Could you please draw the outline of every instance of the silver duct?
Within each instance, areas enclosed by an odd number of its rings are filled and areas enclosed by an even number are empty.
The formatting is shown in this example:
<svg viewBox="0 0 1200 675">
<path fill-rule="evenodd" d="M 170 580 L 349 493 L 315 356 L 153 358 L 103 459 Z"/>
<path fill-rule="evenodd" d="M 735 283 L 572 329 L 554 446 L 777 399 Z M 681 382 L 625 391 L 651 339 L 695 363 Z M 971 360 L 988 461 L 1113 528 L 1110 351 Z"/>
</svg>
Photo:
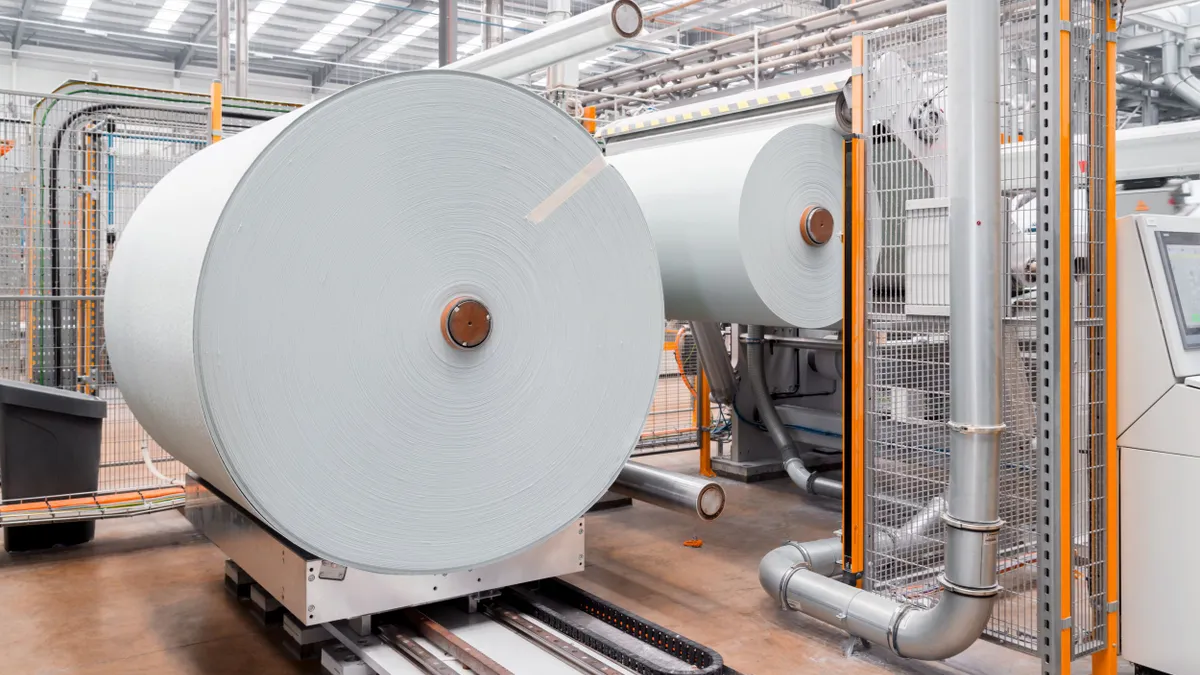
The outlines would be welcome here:
<svg viewBox="0 0 1200 675">
<path fill-rule="evenodd" d="M 810 570 L 808 545 L 779 547 L 760 563 L 760 581 L 786 608 L 801 611 L 869 641 L 884 644 L 902 657 L 930 660 L 949 658 L 970 646 L 985 629 L 999 585 L 996 580 L 996 534 L 1001 524 L 998 515 L 999 435 L 1002 430 L 1001 230 L 999 191 L 998 97 L 999 91 L 999 0 L 948 0 L 948 108 L 955 119 L 948 125 L 949 149 L 951 324 L 950 480 L 947 493 L 945 569 L 939 580 L 944 590 L 938 603 L 930 609 L 914 607 L 832 580 Z M 780 560 L 786 556 L 795 562 L 781 571 Z"/>
<path fill-rule="evenodd" d="M 230 80 L 230 0 L 218 0 L 217 4 L 218 56 L 218 74 L 217 78 L 221 83 L 223 87 L 228 87 Z"/>
<path fill-rule="evenodd" d="M 1176 42 L 1173 36 L 1169 36 L 1164 40 L 1162 51 L 1163 82 L 1170 89 L 1171 93 L 1195 108 L 1200 109 L 1200 87 L 1183 58 L 1184 46 Z"/>
<path fill-rule="evenodd" d="M 567 86 L 574 86 L 569 80 L 568 68 L 574 65 L 563 62 L 559 62 L 548 67 L 546 75 L 546 91 Z M 569 19 L 571 15 L 571 0 L 548 0 L 546 16 L 546 26 Z"/>
<path fill-rule="evenodd" d="M 248 42 L 249 38 L 248 27 L 248 0 L 235 0 L 235 34 L 236 40 L 235 61 L 235 95 L 244 98 L 248 96 L 249 65 L 248 61 L 249 57 Z"/>
<path fill-rule="evenodd" d="M 770 395 L 765 376 L 765 362 L 763 354 L 764 330 L 763 326 L 748 326 L 745 341 L 747 374 L 760 418 L 774 444 L 780 451 L 786 473 L 796 485 L 811 494 L 838 498 L 842 497 L 842 485 L 839 481 L 817 475 L 808 470 L 799 456 L 799 450 L 781 419 Z"/>
<path fill-rule="evenodd" d="M 724 489 L 715 481 L 684 475 L 632 461 L 627 461 L 611 489 L 620 494 L 673 511 L 696 516 L 705 521 L 715 520 L 722 512 L 725 504 Z"/>
<path fill-rule="evenodd" d="M 713 398 L 720 404 L 731 405 L 738 387 L 719 323 L 692 321 L 690 325 L 691 333 L 695 339 L 701 364 L 708 379 Z"/>
<path fill-rule="evenodd" d="M 456 0 L 439 0 L 438 49 L 439 66 L 443 67 L 457 61 L 458 41 L 457 25 L 458 17 L 458 8 Z"/>
<path fill-rule="evenodd" d="M 486 24 L 483 29 L 484 36 L 483 45 L 483 51 L 500 45 L 503 41 L 504 24 L 503 26 L 504 0 L 485 0 L 484 9 Z"/>
</svg>

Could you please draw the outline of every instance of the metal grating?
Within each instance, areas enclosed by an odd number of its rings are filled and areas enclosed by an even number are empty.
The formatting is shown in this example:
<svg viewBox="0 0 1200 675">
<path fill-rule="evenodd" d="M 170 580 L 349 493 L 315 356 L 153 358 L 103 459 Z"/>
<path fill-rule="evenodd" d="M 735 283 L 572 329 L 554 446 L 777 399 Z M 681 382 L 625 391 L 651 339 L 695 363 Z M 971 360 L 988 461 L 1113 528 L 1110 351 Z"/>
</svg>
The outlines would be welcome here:
<svg viewBox="0 0 1200 675">
<path fill-rule="evenodd" d="M 949 344 L 949 275 L 946 124 L 953 123 L 953 111 L 946 115 L 946 21 L 940 17 L 865 36 L 865 66 L 868 192 L 867 253 L 865 464 L 866 588 L 921 606 L 933 605 L 941 591 L 936 579 L 944 563 L 944 527 L 940 519 L 948 480 Z M 1002 1 L 1002 75 L 998 140 L 1003 146 L 1000 188 L 1008 227 L 1003 235 L 1006 269 L 1010 269 L 1004 329 L 1004 413 L 1006 429 L 1001 439 L 1000 516 L 1005 522 L 1000 534 L 997 576 L 1003 588 L 985 634 L 989 639 L 1023 651 L 1036 651 L 1037 497 L 1034 437 L 1036 433 L 1036 381 L 1032 373 L 1037 324 L 1028 262 L 1036 255 L 1036 153 L 1027 151 L 1026 129 L 1033 129 L 1033 103 L 1036 99 L 1036 37 L 1030 0 Z"/>
<path fill-rule="evenodd" d="M 173 485 L 187 469 L 160 448 L 136 422 L 117 388 L 105 351 L 103 331 L 103 294 L 109 262 L 120 240 L 121 232 L 140 201 L 166 172 L 209 143 L 209 108 L 193 95 L 172 96 L 170 91 L 123 90 L 110 96 L 84 95 L 39 95 L 0 90 L 0 377 L 97 395 L 108 403 L 102 434 L 100 478 L 97 494 L 110 495 Z M 292 107 L 241 101 L 225 119 L 227 135 L 276 116 Z M 5 520 L 24 510 L 13 502 L 36 508 L 28 499 L 60 495 L 18 495 L 0 485 Z M 114 500 L 121 516 L 128 512 L 129 500 Z M 32 513 L 19 519 L 30 520 L 49 515 Z"/>
</svg>

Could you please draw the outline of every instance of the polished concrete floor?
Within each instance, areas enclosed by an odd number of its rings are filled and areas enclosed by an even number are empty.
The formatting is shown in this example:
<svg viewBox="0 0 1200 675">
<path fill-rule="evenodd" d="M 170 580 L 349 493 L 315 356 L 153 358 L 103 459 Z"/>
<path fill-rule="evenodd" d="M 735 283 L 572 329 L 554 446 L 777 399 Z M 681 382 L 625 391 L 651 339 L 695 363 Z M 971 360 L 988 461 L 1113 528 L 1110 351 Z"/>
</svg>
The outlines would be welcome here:
<svg viewBox="0 0 1200 675">
<path fill-rule="evenodd" d="M 0 673 L 183 674 L 217 673 L 266 675 L 317 672 L 314 665 L 291 660 L 279 645 L 279 634 L 261 628 L 223 589 L 223 554 L 193 532 L 184 517 L 172 512 L 99 523 L 97 540 L 85 547 L 12 557 L 0 552 Z M 787 539 L 805 540 L 827 536 L 839 525 L 838 505 L 800 497 L 784 480 L 747 486 L 727 481 L 728 507 L 718 522 L 706 524 L 643 504 L 588 516 L 588 568 L 570 581 L 717 650 L 731 666 L 748 675 L 823 673 L 961 673 L 1001 675 L 1037 674 L 1036 659 L 981 642 L 950 662 L 935 664 L 909 663 L 887 657 L 879 648 L 849 657 L 844 655 L 845 635 L 796 613 L 785 613 L 758 587 L 757 564 L 763 553 Z M 650 458 L 650 462 L 683 471 L 695 471 L 695 453 Z M 702 548 L 683 547 L 684 540 L 703 538 Z M 1090 672 L 1084 660 L 1072 672 Z"/>
</svg>

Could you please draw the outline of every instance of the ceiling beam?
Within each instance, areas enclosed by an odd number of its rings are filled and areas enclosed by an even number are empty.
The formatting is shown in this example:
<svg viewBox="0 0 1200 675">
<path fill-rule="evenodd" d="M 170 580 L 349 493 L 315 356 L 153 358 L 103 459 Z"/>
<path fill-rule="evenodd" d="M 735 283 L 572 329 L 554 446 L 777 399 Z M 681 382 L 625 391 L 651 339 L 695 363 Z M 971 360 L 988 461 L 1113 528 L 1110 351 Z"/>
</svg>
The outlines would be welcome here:
<svg viewBox="0 0 1200 675">
<path fill-rule="evenodd" d="M 314 72 L 312 79 L 313 92 L 315 93 L 322 87 L 339 64 L 347 63 L 373 45 L 378 41 L 406 23 L 408 19 L 416 14 L 415 10 L 424 10 L 426 5 L 433 5 L 425 0 L 415 0 L 407 5 L 407 9 L 399 10 L 376 28 L 348 48 L 335 58 L 334 63 L 323 66 Z"/>
<path fill-rule="evenodd" d="M 15 58 L 27 35 L 27 25 L 25 22 L 34 3 L 34 0 L 23 0 L 19 14 L 19 20 L 14 29 L 11 44 L 11 57 Z"/>
<path fill-rule="evenodd" d="M 1145 26 L 1149 28 L 1180 35 L 1186 35 L 1186 28 L 1176 23 L 1148 15 L 1140 15 L 1136 14 L 1127 16 L 1125 20 Z"/>
<path fill-rule="evenodd" d="M 191 44 L 177 54 L 174 59 L 174 71 L 175 77 L 180 77 L 182 72 L 194 57 L 199 42 L 205 40 L 214 28 L 217 20 L 217 16 L 215 12 L 201 26 L 195 34 L 190 40 Z"/>
</svg>

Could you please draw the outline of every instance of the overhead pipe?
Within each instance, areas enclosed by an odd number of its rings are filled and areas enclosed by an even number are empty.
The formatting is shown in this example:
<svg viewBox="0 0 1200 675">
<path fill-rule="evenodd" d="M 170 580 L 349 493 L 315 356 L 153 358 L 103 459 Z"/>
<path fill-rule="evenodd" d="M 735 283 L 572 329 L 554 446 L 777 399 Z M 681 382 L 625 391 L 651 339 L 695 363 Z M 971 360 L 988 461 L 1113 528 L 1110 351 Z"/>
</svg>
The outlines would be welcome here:
<svg viewBox="0 0 1200 675">
<path fill-rule="evenodd" d="M 615 87 L 592 95 L 582 97 L 582 104 L 586 105 L 617 95 L 628 94 L 655 86 L 661 86 L 664 92 L 680 86 L 690 88 L 694 83 L 680 82 L 668 86 L 666 82 L 675 82 L 690 77 L 707 76 L 711 77 L 714 71 L 753 62 L 758 59 L 760 69 L 778 67 L 784 59 L 763 62 L 762 59 L 831 43 L 851 37 L 855 32 L 876 30 L 914 21 L 946 12 L 946 1 L 936 3 L 826 31 L 749 53 L 736 55 L 686 68 L 666 74 Z M 750 76 L 751 72 L 736 71 L 732 74 L 719 73 L 731 77 Z M 848 50 L 848 44 L 833 52 Z M 798 54 L 788 58 L 802 57 L 807 54 Z M 830 49 L 826 47 L 816 51 L 820 52 Z"/>
<path fill-rule="evenodd" d="M 1169 88 L 1171 93 L 1195 108 L 1200 109 L 1200 87 L 1195 82 L 1195 77 L 1191 74 L 1190 69 L 1184 62 L 1183 57 L 1184 46 L 1177 43 L 1173 37 L 1168 37 L 1163 42 L 1162 51 L 1163 82 Z"/>
<path fill-rule="evenodd" d="M 249 64 L 248 33 L 248 0 L 235 0 L 235 35 L 236 39 L 235 70 L 236 75 L 235 84 L 235 95 L 245 99 L 248 95 Z"/>
<path fill-rule="evenodd" d="M 1173 93 L 1170 86 L 1159 84 L 1126 74 L 1116 74 L 1116 81 L 1121 84 L 1138 87 L 1144 89 L 1168 94 Z"/>
<path fill-rule="evenodd" d="M 229 5 L 231 0 L 217 0 L 218 17 L 217 21 L 218 37 L 218 80 L 224 86 L 228 86 L 230 79 L 230 18 Z"/>
<path fill-rule="evenodd" d="M 645 95 L 659 97 L 694 90 L 707 85 L 712 85 L 733 79 L 753 77 L 753 68 L 739 68 L 657 88 Z M 778 70 L 782 68 L 851 52 L 851 42 L 844 42 L 759 64 L 761 70 Z M 587 104 L 594 104 L 607 98 L 622 99 L 630 97 L 605 93 L 584 96 L 582 100 Z"/>
<path fill-rule="evenodd" d="M 458 43 L 457 27 L 458 15 L 457 0 L 439 0 L 438 43 L 438 62 L 440 67 L 445 67 L 457 61 Z"/>
<path fill-rule="evenodd" d="M 764 327 L 756 325 L 748 327 L 745 343 L 747 374 L 760 418 L 772 441 L 780 452 L 787 475 L 796 485 L 810 494 L 840 498 L 842 494 L 842 482 L 821 476 L 810 471 L 799 457 L 799 449 L 779 416 L 766 383 L 763 349 Z"/>
<path fill-rule="evenodd" d="M 504 0 L 484 0 L 484 13 L 487 20 L 483 30 L 484 35 L 482 49 L 488 50 L 498 46 L 503 42 L 504 25 L 503 21 L 504 7 Z"/>
<path fill-rule="evenodd" d="M 577 85 L 578 65 L 561 61 L 548 67 L 546 74 L 546 86 L 547 90 Z M 569 19 L 571 15 L 571 0 L 547 0 L 546 27 Z M 568 71 L 571 66 L 575 68 L 575 78 L 570 77 Z"/>
<path fill-rule="evenodd" d="M 723 488 L 715 481 L 685 475 L 627 460 L 611 490 L 620 494 L 676 512 L 696 516 L 705 521 L 715 520 L 723 512 L 726 497 Z"/>
<path fill-rule="evenodd" d="M 839 7 L 763 29 L 757 32 L 758 45 L 802 36 L 817 30 L 831 28 L 884 13 L 911 0 L 859 0 L 852 5 L 846 4 Z M 677 51 L 665 56 L 637 63 L 627 67 L 613 70 L 584 80 L 580 88 L 591 88 L 616 83 L 630 75 L 642 78 L 661 69 L 677 68 L 691 59 L 718 56 L 743 48 L 753 48 L 756 39 L 754 31 L 749 31 L 687 50 Z M 652 20 L 657 15 L 647 18 Z"/>
<path fill-rule="evenodd" d="M 726 405 L 732 404 L 737 391 L 737 384 L 730 359 L 725 343 L 720 324 L 715 322 L 692 321 L 690 325 L 691 332 L 696 342 L 701 364 L 708 379 L 711 393 L 714 399 L 719 403 Z"/>
<path fill-rule="evenodd" d="M 451 64 L 447 69 L 478 73 L 502 79 L 509 79 L 548 67 L 559 62 L 576 58 L 637 36 L 643 28 L 642 14 L 639 5 L 632 0 L 617 0 L 532 32 L 492 49 L 480 52 Z"/>
<path fill-rule="evenodd" d="M 999 586 L 996 578 L 998 514 L 999 439 L 1002 429 L 1002 288 L 999 185 L 1000 145 L 995 142 L 999 129 L 999 0 L 950 0 L 948 27 L 948 109 L 957 113 L 948 129 L 951 287 L 950 481 L 947 489 L 945 567 L 938 579 L 944 591 L 933 608 L 919 608 L 832 580 L 812 571 L 806 561 L 807 545 L 780 547 L 760 563 L 760 580 L 765 591 L 778 597 L 785 608 L 804 612 L 861 638 L 885 645 L 902 657 L 930 660 L 946 659 L 970 647 L 986 627 Z M 782 570 L 780 559 L 793 561 L 792 566 Z"/>
</svg>

